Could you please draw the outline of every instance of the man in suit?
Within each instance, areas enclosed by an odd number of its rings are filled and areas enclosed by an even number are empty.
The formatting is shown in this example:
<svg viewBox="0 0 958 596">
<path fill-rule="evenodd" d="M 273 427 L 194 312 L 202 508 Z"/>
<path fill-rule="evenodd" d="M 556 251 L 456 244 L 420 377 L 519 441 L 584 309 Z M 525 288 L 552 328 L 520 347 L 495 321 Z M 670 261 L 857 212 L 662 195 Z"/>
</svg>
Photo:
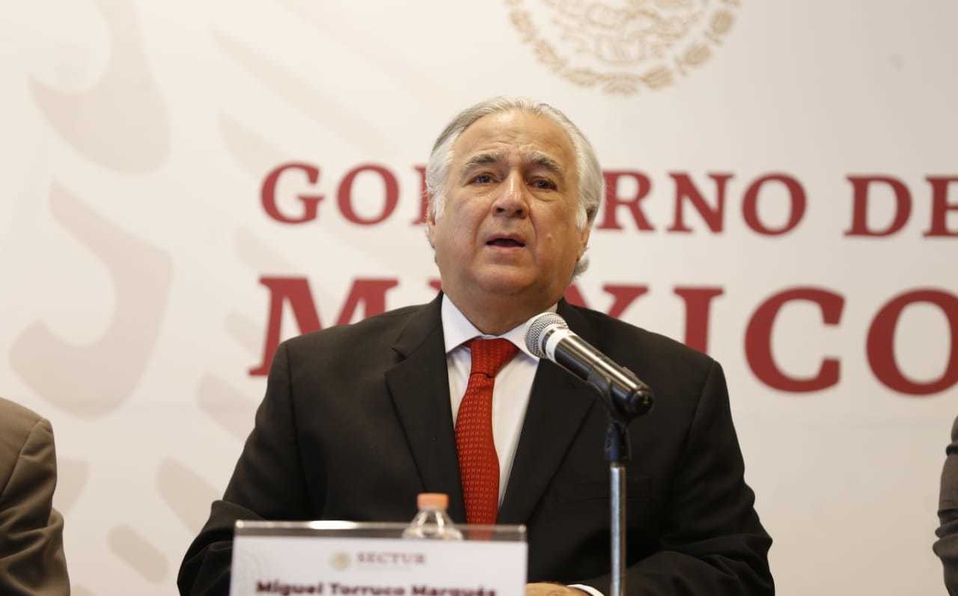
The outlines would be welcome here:
<svg viewBox="0 0 958 596">
<path fill-rule="evenodd" d="M 461 112 L 439 136 L 427 165 L 428 229 L 444 291 L 430 304 L 399 309 L 349 326 L 336 327 L 285 342 L 274 357 L 266 395 L 223 500 L 214 503 L 209 521 L 188 551 L 178 579 L 182 593 L 226 593 L 233 522 L 238 519 L 344 519 L 362 521 L 407 521 L 414 515 L 417 492 L 447 492 L 454 522 L 525 523 L 529 534 L 529 595 L 609 591 L 609 471 L 602 455 L 607 412 L 588 387 L 549 362 L 537 359 L 524 348 L 524 322 L 540 312 L 555 309 L 576 333 L 644 379 L 659 396 L 655 411 L 630 425 L 634 456 L 628 467 L 628 585 L 630 594 L 773 594 L 766 554 L 771 542 L 753 509 L 754 495 L 744 482 L 744 466 L 732 423 L 723 373 L 716 362 L 675 342 L 562 301 L 562 295 L 582 263 L 601 190 L 601 172 L 588 141 L 566 117 L 552 107 L 520 98 L 495 98 Z M 506 353 L 485 403 L 473 384 L 473 369 L 487 364 L 490 344 Z M 486 436 L 492 458 L 469 437 Z"/>
<path fill-rule="evenodd" d="M 944 581 L 950 595 L 958 596 L 958 418 L 955 419 L 951 436 L 952 440 L 946 451 L 947 455 L 941 478 L 940 496 L 938 516 L 941 524 L 936 533 L 939 538 L 934 545 L 934 551 L 942 561 L 944 572 Z"/>
<path fill-rule="evenodd" d="M 0 594 L 7 596 L 51 596 L 68 595 L 70 591 L 62 540 L 63 518 L 51 505 L 56 482 L 56 459 L 54 441 L 50 423 L 30 410 L 0 397 Z"/>
</svg>

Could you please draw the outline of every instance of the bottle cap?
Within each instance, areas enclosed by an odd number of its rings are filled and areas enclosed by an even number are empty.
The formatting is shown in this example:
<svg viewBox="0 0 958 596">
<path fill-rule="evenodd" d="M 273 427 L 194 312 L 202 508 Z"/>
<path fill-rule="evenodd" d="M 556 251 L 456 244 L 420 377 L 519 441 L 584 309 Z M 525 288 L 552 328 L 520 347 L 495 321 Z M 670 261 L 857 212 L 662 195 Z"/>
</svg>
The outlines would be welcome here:
<svg viewBox="0 0 958 596">
<path fill-rule="evenodd" d="M 446 510 L 448 506 L 448 496 L 443 493 L 420 493 L 417 498 L 417 505 L 418 509 L 437 509 Z"/>
</svg>

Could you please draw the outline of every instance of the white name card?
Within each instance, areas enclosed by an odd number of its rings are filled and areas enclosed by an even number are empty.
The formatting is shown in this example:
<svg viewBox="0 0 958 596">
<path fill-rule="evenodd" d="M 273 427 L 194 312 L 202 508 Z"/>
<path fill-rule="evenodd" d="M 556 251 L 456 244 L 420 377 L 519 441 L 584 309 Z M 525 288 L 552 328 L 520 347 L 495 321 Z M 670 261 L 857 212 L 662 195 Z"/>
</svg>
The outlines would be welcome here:
<svg viewBox="0 0 958 596">
<path fill-rule="evenodd" d="M 401 539 L 404 524 L 361 524 L 341 522 L 238 522 L 233 545 L 231 596 L 292 595 L 347 596 L 524 596 L 527 562 L 527 544 L 522 526 L 459 527 L 467 539 L 452 541 Z"/>
</svg>

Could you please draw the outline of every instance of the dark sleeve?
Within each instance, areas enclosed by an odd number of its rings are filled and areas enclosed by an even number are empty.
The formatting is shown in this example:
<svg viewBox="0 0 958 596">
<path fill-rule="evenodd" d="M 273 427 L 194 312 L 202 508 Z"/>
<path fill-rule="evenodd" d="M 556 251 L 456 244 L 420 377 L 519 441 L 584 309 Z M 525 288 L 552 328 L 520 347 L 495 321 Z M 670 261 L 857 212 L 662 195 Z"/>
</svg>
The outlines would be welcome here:
<svg viewBox="0 0 958 596">
<path fill-rule="evenodd" d="M 265 398 L 257 410 L 255 426 L 246 443 L 222 500 L 213 502 L 209 519 L 189 548 L 180 569 L 177 583 L 181 594 L 228 594 L 234 525 L 237 520 L 299 520 L 317 517 L 310 509 L 302 465 L 299 453 L 288 350 L 285 343 L 276 352 L 269 376 Z"/>
<path fill-rule="evenodd" d="M 956 419 L 952 431 L 952 441 L 946 450 L 947 456 L 942 473 L 938 514 L 941 526 L 935 531 L 939 538 L 934 545 L 934 551 L 942 561 L 944 573 L 944 581 L 949 593 L 953 596 L 958 596 L 958 419 Z"/>
<path fill-rule="evenodd" d="M 744 463 L 732 421 L 725 379 L 720 366 L 713 361 L 707 373 L 671 491 L 671 497 L 660 538 L 660 551 L 630 566 L 627 570 L 626 587 L 629 595 L 767 595 L 774 594 L 774 586 L 768 563 L 767 554 L 772 541 L 762 526 L 754 509 L 754 494 L 744 481 Z M 610 593 L 609 576 L 584 583 L 594 586 L 606 595 Z"/>
<path fill-rule="evenodd" d="M 62 540 L 63 518 L 51 505 L 56 483 L 56 455 L 51 425 L 46 419 L 39 419 L 27 435 L 8 479 L 0 478 L 0 593 L 7 595 L 68 595 L 70 591 Z"/>
</svg>

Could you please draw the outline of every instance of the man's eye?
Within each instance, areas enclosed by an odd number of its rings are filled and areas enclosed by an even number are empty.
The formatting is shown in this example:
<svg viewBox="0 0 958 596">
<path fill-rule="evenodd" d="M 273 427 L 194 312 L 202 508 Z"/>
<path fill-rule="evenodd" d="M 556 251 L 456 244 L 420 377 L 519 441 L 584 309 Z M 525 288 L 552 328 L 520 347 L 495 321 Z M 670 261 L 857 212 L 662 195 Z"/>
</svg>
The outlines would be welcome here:
<svg viewBox="0 0 958 596">
<path fill-rule="evenodd" d="M 535 188 L 545 190 L 556 190 L 557 186 L 553 181 L 546 179 L 537 179 L 532 182 L 532 184 Z"/>
<path fill-rule="evenodd" d="M 471 179 L 473 183 L 483 184 L 487 184 L 493 182 L 493 178 L 491 174 L 484 173 L 482 174 L 478 174 Z"/>
</svg>

